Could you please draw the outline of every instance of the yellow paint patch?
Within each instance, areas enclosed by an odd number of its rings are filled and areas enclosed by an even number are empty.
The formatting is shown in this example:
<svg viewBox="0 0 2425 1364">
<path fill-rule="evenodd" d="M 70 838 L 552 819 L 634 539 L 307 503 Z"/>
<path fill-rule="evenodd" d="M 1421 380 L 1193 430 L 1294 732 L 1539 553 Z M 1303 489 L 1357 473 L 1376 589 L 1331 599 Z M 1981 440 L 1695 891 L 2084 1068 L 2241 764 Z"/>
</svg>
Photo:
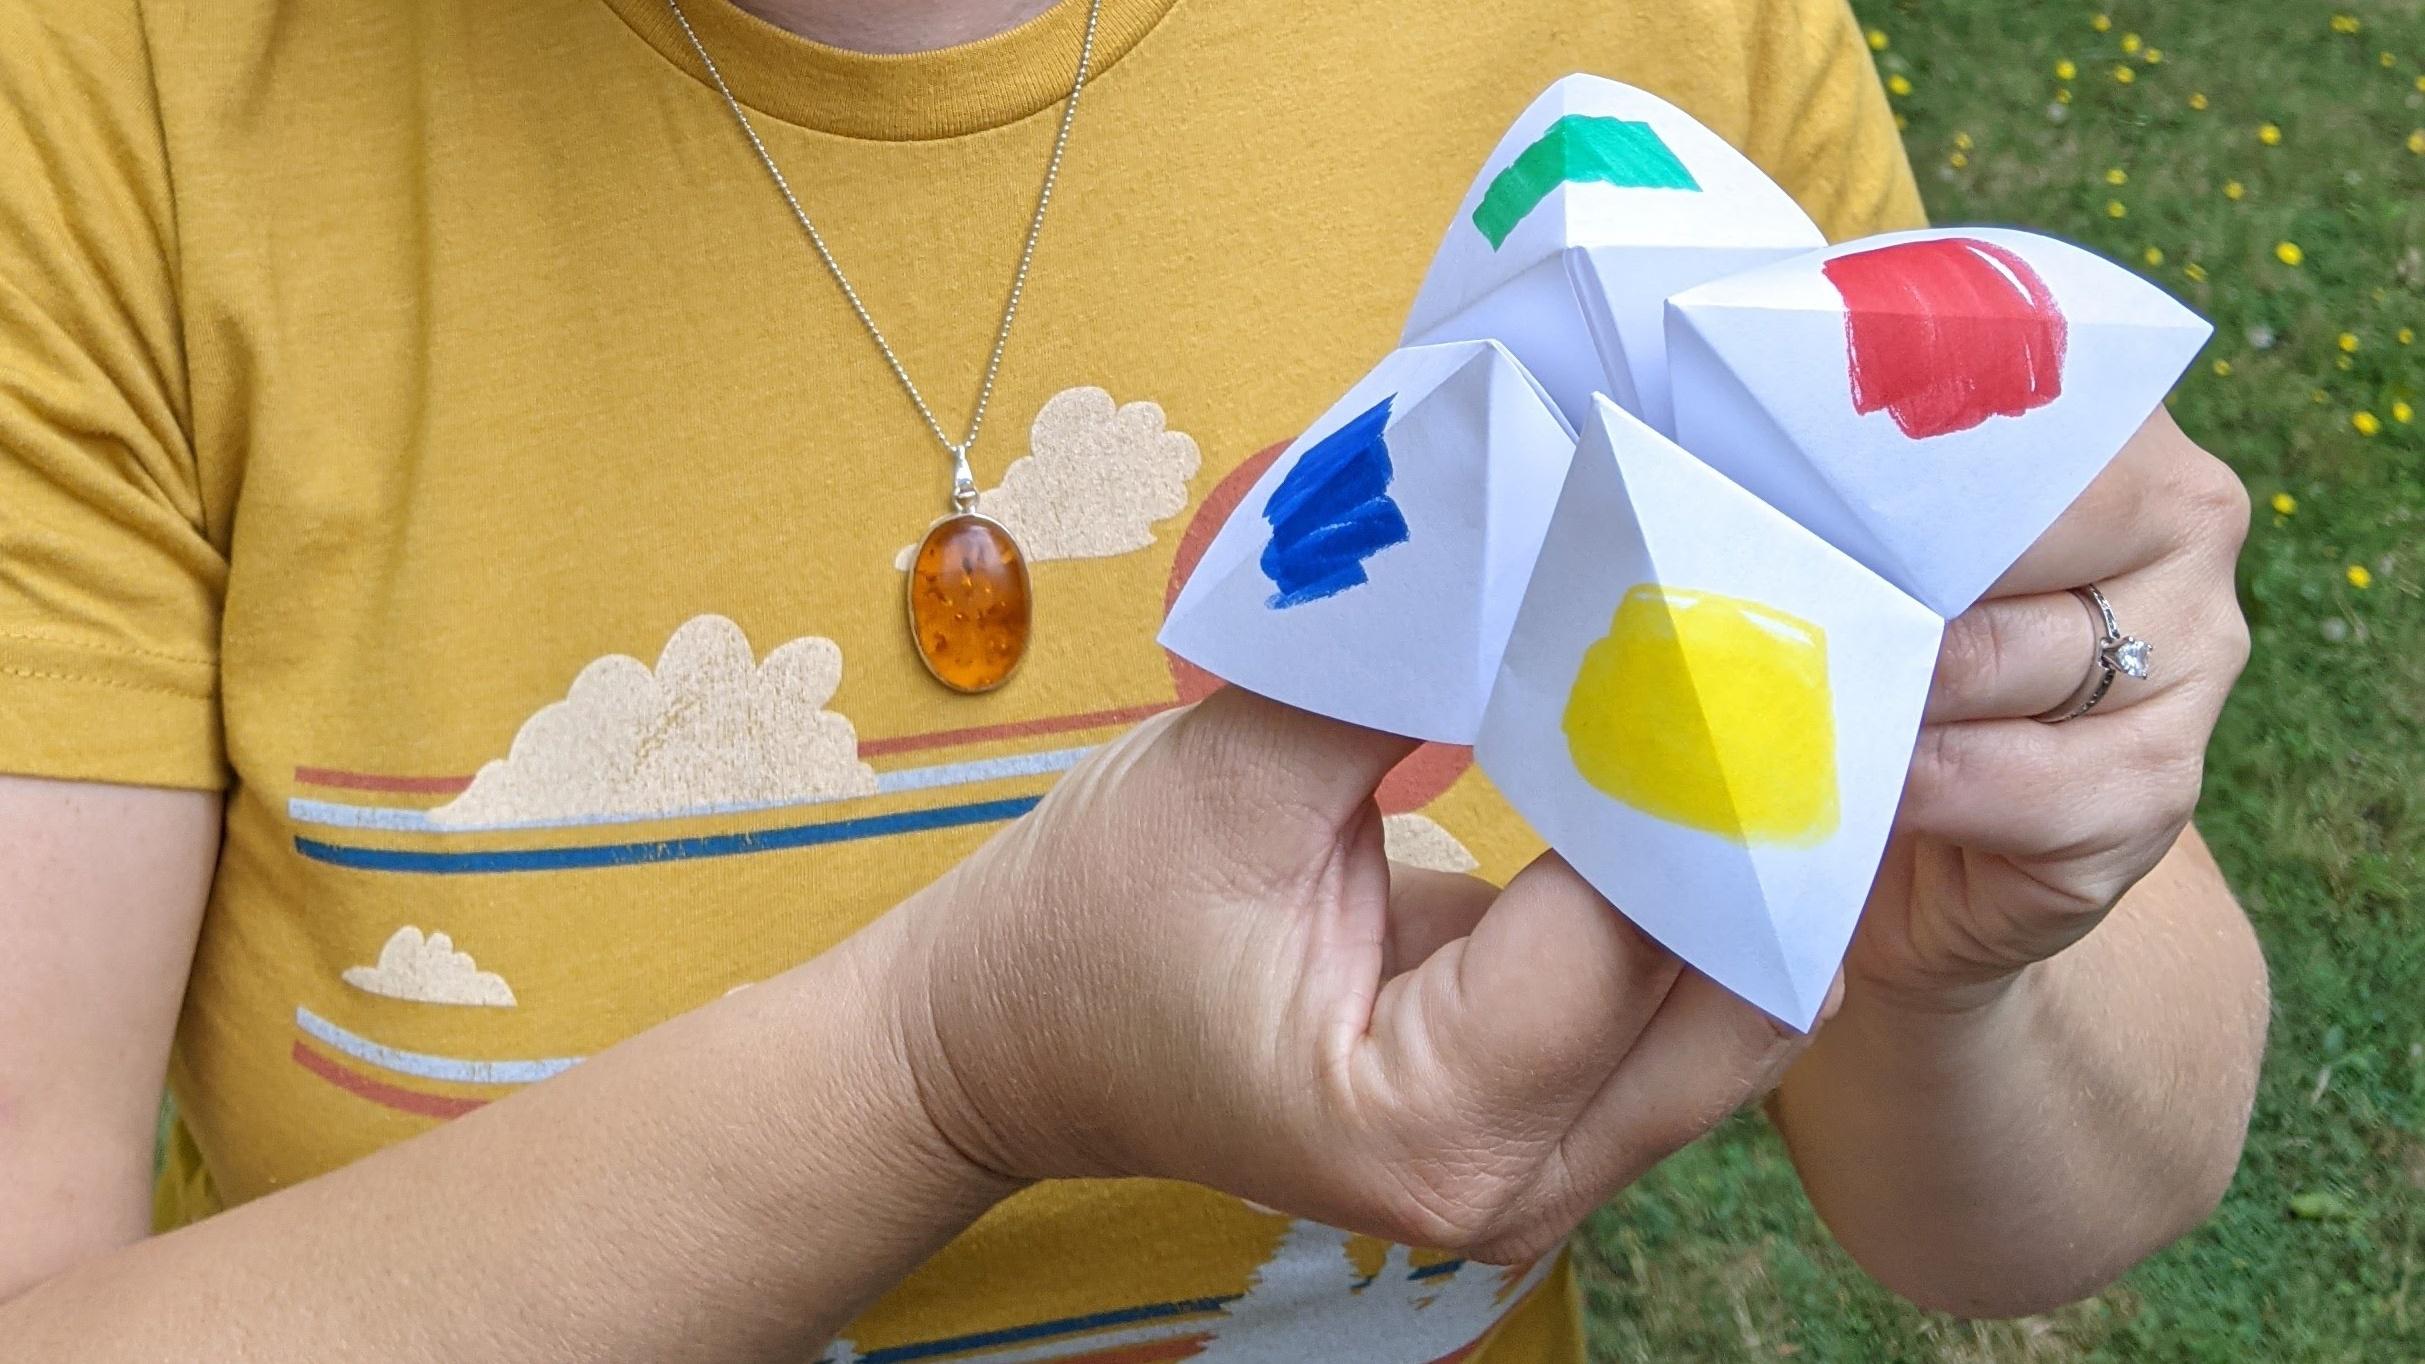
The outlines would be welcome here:
<svg viewBox="0 0 2425 1364">
<path fill-rule="evenodd" d="M 1609 634 L 1587 650 L 1562 719 L 1570 754 L 1585 780 L 1610 796 L 1662 819 L 1744 842 L 1816 843 L 1832 833 L 1839 819 L 1833 728 L 1824 631 L 1809 622 L 1752 601 L 1647 584 L 1630 589 L 1615 614 Z"/>
</svg>

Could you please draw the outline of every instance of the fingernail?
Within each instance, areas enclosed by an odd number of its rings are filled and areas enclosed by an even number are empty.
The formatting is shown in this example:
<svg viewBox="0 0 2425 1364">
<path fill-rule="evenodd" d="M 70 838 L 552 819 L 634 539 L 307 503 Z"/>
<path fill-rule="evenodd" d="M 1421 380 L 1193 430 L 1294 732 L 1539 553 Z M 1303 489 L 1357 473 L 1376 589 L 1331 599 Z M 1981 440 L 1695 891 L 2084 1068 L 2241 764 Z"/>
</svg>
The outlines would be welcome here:
<svg viewBox="0 0 2425 1364">
<path fill-rule="evenodd" d="M 1832 981 L 1830 989 L 1819 1015 L 1819 1020 L 1823 1023 L 1833 1018 L 1841 1008 L 1844 1000 L 1846 984 L 1843 972 L 1839 970 Z"/>
</svg>

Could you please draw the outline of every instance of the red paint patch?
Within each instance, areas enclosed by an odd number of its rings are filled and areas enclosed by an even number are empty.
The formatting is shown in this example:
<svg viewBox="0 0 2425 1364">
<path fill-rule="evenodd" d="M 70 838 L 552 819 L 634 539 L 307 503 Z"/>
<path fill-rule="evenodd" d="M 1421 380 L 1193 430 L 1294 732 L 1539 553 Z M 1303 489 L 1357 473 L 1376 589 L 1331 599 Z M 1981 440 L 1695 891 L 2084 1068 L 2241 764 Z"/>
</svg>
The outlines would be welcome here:
<svg viewBox="0 0 2425 1364">
<path fill-rule="evenodd" d="M 1821 268 L 1847 304 L 1846 328 L 1850 384 L 1856 412 L 1867 414 L 1884 408 L 1907 437 L 1922 439 L 1967 430 L 1994 416 L 2019 416 L 2059 397 L 2068 325 L 2044 282 L 2021 256 L 1979 239 L 1939 237 L 1835 256 Z"/>
<path fill-rule="evenodd" d="M 1285 440 L 1266 447 L 1237 466 L 1208 494 L 1182 532 L 1165 588 L 1165 614 L 1217 533 L 1253 485 L 1287 447 Z M 1375 798 L 1384 815 L 1416 811 L 1441 795 L 1472 764 L 1470 747 L 1426 743 L 1410 754 L 1383 779 Z M 1165 649 L 1179 704 L 1193 704 L 1224 684 L 1221 679 Z"/>
</svg>

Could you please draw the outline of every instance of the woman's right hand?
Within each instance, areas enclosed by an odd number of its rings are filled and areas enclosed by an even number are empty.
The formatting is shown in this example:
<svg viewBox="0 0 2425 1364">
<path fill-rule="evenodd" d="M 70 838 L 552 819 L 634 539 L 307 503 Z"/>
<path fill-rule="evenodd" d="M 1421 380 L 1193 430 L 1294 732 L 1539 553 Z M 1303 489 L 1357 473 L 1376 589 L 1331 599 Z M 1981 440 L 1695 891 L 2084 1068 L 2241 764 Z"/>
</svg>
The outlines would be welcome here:
<svg viewBox="0 0 2425 1364">
<path fill-rule="evenodd" d="M 1324 719 L 1233 689 L 1142 725 L 1075 768 L 1038 807 L 900 910 L 894 927 L 907 933 L 903 1028 L 924 1101 L 944 1135 L 975 1163 L 1013 1179 L 1137 1175 L 1184 1179 L 1357 1231 L 1508 1263 L 1544 1254 L 1609 1195 L 1776 1083 L 1804 1041 L 1683 966 L 1621 918 L 1553 853 L 1533 862 L 1502 892 L 1477 879 L 1391 867 L 1372 791 L 1412 743 Z"/>
</svg>

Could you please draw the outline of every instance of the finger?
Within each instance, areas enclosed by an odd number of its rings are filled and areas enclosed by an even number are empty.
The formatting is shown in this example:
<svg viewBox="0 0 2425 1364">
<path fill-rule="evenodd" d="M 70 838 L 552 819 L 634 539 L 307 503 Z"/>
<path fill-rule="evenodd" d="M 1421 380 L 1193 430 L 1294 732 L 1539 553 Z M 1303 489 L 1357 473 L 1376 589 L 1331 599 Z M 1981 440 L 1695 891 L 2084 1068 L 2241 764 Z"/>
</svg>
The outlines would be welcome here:
<svg viewBox="0 0 2425 1364">
<path fill-rule="evenodd" d="M 1618 914 L 1555 853 L 1546 853 L 1529 865 L 1494 899 L 1468 935 L 1439 947 L 1418 967 L 1384 984 L 1374 1012 L 1371 1032 L 1393 1065 L 1443 1068 L 1471 1095 L 1476 1106 L 1562 1126 L 1598 1088 L 1657 1010 L 1681 968 L 1676 959 Z"/>
<path fill-rule="evenodd" d="M 1921 732 L 1896 827 L 1902 831 L 1943 840 L 1971 851 L 2041 862 L 2069 863 L 2060 889 L 2085 902 L 2101 903 L 2136 875 L 2148 850 L 2167 844 L 2193 811 L 2201 784 L 2204 738 L 2212 723 L 2211 706 L 2197 693 L 2185 688 L 2120 714 L 2097 711 L 2060 725 L 2009 719 L 1926 726 Z"/>
<path fill-rule="evenodd" d="M 1279 810 L 1300 809 L 1335 826 L 1357 812 L 1397 762 L 1419 746 L 1420 741 L 1330 719 L 1233 687 L 1223 687 L 1196 704 L 1180 722 L 1175 738 L 1197 771 L 1231 775 L 1260 800 Z"/>
<path fill-rule="evenodd" d="M 1568 1189 L 1548 1191 L 1548 1196 L 1589 1208 L 1774 1088 L 1811 1039 L 1779 1024 L 1699 972 L 1686 969 L 1601 1091 L 1594 1095 L 1560 1146 Z M 1837 977 L 1820 1018 L 1830 1017 L 1840 1003 L 1844 983 Z"/>
<path fill-rule="evenodd" d="M 1983 600 L 1948 623 L 1924 716 L 1927 723 L 2030 717 L 2064 709 L 2084 698 L 2101 674 L 2095 643 L 2104 636 L 2103 618 L 2085 597 L 2068 591 Z M 2093 713 L 2111 716 L 2183 686 L 2214 690 L 2227 687 L 2246 655 L 2245 632 L 2227 567 L 2202 556 L 2176 555 L 2099 585 L 2124 632 L 2153 643 L 2152 671 L 2146 679 L 2117 674 Z"/>
<path fill-rule="evenodd" d="M 2036 595 L 2117 576 L 2160 558 L 2174 537 L 2175 476 L 2187 442 L 2160 407 L 2040 538 L 1999 579 L 1987 595 L 1993 597 Z"/>
<path fill-rule="evenodd" d="M 1469 935 L 1500 892 L 1497 886 L 1476 876 L 1391 863 L 1390 892 L 1382 976 L 1393 976 L 1421 964 L 1443 945 Z"/>
<path fill-rule="evenodd" d="M 1926 722 L 1943 723 L 1985 718 L 2034 716 L 2058 706 L 2076 694 L 2088 670 L 2093 668 L 2101 623 L 2084 601 L 2069 591 L 1982 600 L 1947 623 L 1924 714 Z"/>
</svg>

